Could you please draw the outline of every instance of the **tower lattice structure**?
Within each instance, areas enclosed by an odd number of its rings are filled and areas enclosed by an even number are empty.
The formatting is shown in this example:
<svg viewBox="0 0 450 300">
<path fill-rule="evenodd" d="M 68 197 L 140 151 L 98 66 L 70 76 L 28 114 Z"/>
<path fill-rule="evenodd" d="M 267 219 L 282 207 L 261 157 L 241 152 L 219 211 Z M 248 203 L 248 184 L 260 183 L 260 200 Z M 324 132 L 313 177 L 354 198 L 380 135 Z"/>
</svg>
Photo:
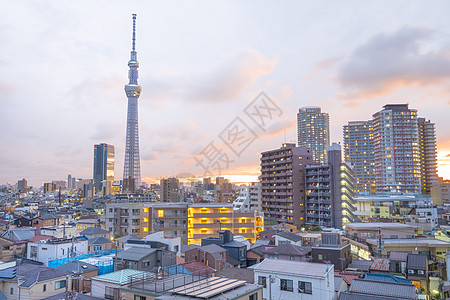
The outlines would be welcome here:
<svg viewBox="0 0 450 300">
<path fill-rule="evenodd" d="M 125 158 L 124 162 L 123 187 L 124 191 L 130 192 L 134 192 L 140 185 L 141 176 L 140 167 L 139 141 L 138 110 L 138 101 L 141 91 L 141 87 L 138 83 L 138 70 L 139 64 L 137 60 L 137 52 L 135 51 L 136 31 L 136 14 L 133 14 L 133 23 L 132 46 L 131 57 L 128 63 L 129 69 L 129 83 L 125 87 L 125 91 L 128 98 L 127 124 Z"/>
</svg>

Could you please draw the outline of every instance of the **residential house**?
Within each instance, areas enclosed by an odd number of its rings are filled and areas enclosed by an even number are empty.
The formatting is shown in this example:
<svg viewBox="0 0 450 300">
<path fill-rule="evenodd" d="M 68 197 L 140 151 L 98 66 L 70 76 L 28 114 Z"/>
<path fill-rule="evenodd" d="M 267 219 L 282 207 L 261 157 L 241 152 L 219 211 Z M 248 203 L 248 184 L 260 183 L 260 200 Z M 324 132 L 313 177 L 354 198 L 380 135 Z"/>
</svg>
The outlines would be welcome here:
<svg viewBox="0 0 450 300">
<path fill-rule="evenodd" d="M 281 259 L 295 261 L 306 261 L 310 258 L 311 252 L 311 247 L 302 247 L 291 244 L 283 244 L 278 246 L 269 248 L 263 251 L 264 257 L 265 258 Z"/>
<path fill-rule="evenodd" d="M 44 215 L 37 217 L 33 218 L 32 221 L 32 226 L 37 228 L 55 226 L 62 225 L 66 222 L 63 216 L 57 216 L 53 214 L 44 214 Z"/>
<path fill-rule="evenodd" d="M 108 239 L 109 239 L 110 233 L 107 231 L 100 228 L 94 227 L 89 227 L 80 232 L 80 235 L 85 236 L 89 239 L 100 237 L 102 237 Z"/>
<path fill-rule="evenodd" d="M 102 236 L 98 236 L 100 237 L 94 237 L 88 240 L 88 253 L 93 253 L 104 250 L 109 249 L 113 249 L 115 245 L 113 241 Z"/>
<path fill-rule="evenodd" d="M 25 216 L 20 216 L 14 220 L 13 223 L 16 227 L 31 227 L 32 225 L 32 219 L 24 217 Z"/>
<path fill-rule="evenodd" d="M 408 253 L 404 252 L 399 252 L 393 251 L 395 252 L 391 252 L 389 257 L 390 261 L 390 272 L 393 273 L 405 275 L 406 273 L 406 268 Z"/>
<path fill-rule="evenodd" d="M 159 267 L 170 266 L 176 264 L 176 253 L 163 249 L 148 248 L 136 247 L 132 247 L 122 252 L 117 254 L 114 258 L 114 269 L 117 270 L 126 269 L 130 269 L 144 271 L 149 272 Z"/>
<path fill-rule="evenodd" d="M 254 269 L 255 282 L 263 287 L 263 299 L 269 299 L 269 294 L 271 299 L 295 300 L 300 299 L 310 299 L 333 300 L 335 293 L 334 266 L 330 265 L 307 262 L 302 262 L 274 259 L 267 258 L 259 264 L 251 267 Z"/>
<path fill-rule="evenodd" d="M 124 249 L 125 244 L 129 241 L 127 240 L 142 240 L 142 238 L 138 236 L 131 234 L 129 235 L 124 236 L 114 239 L 114 240 L 117 246 L 117 249 Z"/>
<path fill-rule="evenodd" d="M 215 244 L 225 249 L 227 253 L 227 262 L 234 266 L 247 267 L 247 246 L 243 243 L 234 240 L 232 232 L 228 230 L 221 230 L 219 233 L 219 237 L 211 237 L 205 238 L 201 240 L 201 245 L 204 246 L 212 244 Z"/>
<path fill-rule="evenodd" d="M 56 226 L 44 227 L 40 227 L 40 234 L 45 235 L 52 236 L 55 238 L 68 238 L 77 237 L 81 234 L 78 233 L 80 232 L 77 228 L 76 226 L 72 226 L 63 224 L 65 225 Z"/>
<path fill-rule="evenodd" d="M 125 269 L 94 277 L 91 278 L 91 296 L 96 297 L 103 299 L 120 299 L 120 288 L 124 287 L 128 287 L 132 283 L 141 281 L 145 278 L 150 278 L 154 276 L 153 274 L 147 272 L 131 269 Z M 137 298 L 130 296 L 133 298 L 125 298 L 128 299 L 137 299 L 141 300 L 146 298 Z M 154 299 L 153 297 L 148 299 Z"/>
<path fill-rule="evenodd" d="M 69 257 L 82 254 L 88 254 L 88 241 L 79 239 L 50 239 L 48 240 L 42 240 L 34 242 L 29 242 L 27 246 L 27 258 L 33 260 L 41 262 L 47 265 L 50 260 L 54 260 L 66 257 Z"/>
<path fill-rule="evenodd" d="M 428 272 L 427 268 L 428 264 L 427 257 L 426 255 L 416 254 L 408 254 L 407 259 L 407 266 L 406 264 L 407 275 L 406 277 L 411 280 L 414 285 L 420 289 L 428 290 Z"/>
<path fill-rule="evenodd" d="M 299 246 L 302 246 L 302 237 L 296 234 L 290 232 L 284 231 L 283 231 L 276 233 L 274 236 L 275 244 L 276 246 L 284 244 L 291 244 Z"/>
<path fill-rule="evenodd" d="M 57 269 L 66 271 L 71 273 L 75 278 L 72 279 L 72 286 L 74 291 L 81 293 L 90 293 L 91 289 L 91 278 L 98 275 L 98 267 L 94 265 L 84 262 L 76 260 L 66 263 L 55 268 Z"/>
<path fill-rule="evenodd" d="M 188 245 L 189 249 L 185 249 L 185 261 L 188 262 L 195 261 L 199 261 L 204 263 L 209 266 L 218 271 L 222 270 L 226 261 L 227 250 L 215 244 L 209 244 L 211 245 L 201 246 Z"/>
<path fill-rule="evenodd" d="M 312 262 L 330 263 L 334 265 L 335 269 L 341 271 L 347 268 L 352 261 L 351 248 L 350 244 L 342 239 L 338 232 L 323 232 L 321 235 L 321 245 L 312 248 Z"/>
<path fill-rule="evenodd" d="M 145 238 L 146 241 L 151 241 L 160 242 L 165 244 L 168 246 L 168 250 L 171 251 L 176 252 L 178 256 L 181 256 L 181 237 L 165 237 L 163 231 L 159 231 L 148 235 Z"/>
<path fill-rule="evenodd" d="M 14 258 L 22 256 L 26 250 L 25 243 L 18 243 L 8 239 L 4 237 L 0 237 L 0 261 L 4 262 L 8 262 L 14 259 Z"/>
<path fill-rule="evenodd" d="M 66 290 L 66 287 L 71 287 L 71 281 L 70 272 L 44 266 L 40 263 L 36 262 L 31 262 L 24 260 L 26 261 L 17 261 L 16 265 L 5 269 L 1 270 L 0 275 L 0 289 L 8 300 L 32 300 L 40 298 L 44 294 L 50 296 L 58 294 Z"/>
</svg>

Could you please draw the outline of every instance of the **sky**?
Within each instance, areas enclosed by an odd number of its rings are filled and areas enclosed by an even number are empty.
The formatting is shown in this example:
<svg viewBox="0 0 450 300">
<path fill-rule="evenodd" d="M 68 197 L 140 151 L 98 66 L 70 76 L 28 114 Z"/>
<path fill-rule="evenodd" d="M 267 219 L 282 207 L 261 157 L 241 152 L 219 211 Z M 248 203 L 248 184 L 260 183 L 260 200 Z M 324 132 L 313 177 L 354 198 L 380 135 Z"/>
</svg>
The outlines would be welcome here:
<svg viewBox="0 0 450 300">
<path fill-rule="evenodd" d="M 296 142 L 296 114 L 301 106 L 319 106 L 330 115 L 331 141 L 342 142 L 342 128 L 348 121 L 367 120 L 387 103 L 405 103 L 436 124 L 439 176 L 450 179 L 450 24 L 448 20 L 450 1 L 440 1 L 260 1 L 48 1 L 2 0 L 0 13 L 0 184 L 26 178 L 33 187 L 54 180 L 66 180 L 69 173 L 78 178 L 92 178 L 94 144 L 107 143 L 116 146 L 115 179 L 122 179 L 125 142 L 127 99 L 123 88 L 126 83 L 131 46 L 132 12 L 137 14 L 137 47 L 139 66 L 139 82 L 143 90 L 139 99 L 140 147 L 142 178 L 148 182 L 171 176 L 204 176 L 212 168 L 202 167 L 211 157 L 222 158 L 211 175 L 225 175 L 236 181 L 254 181 L 259 173 L 260 152 L 279 148 L 283 142 Z M 262 126 L 247 112 L 258 103 L 270 103 L 275 110 Z M 238 126 L 252 136 L 243 140 L 238 150 L 229 147 L 230 130 Z M 270 100 L 258 98 L 262 91 Z"/>
</svg>

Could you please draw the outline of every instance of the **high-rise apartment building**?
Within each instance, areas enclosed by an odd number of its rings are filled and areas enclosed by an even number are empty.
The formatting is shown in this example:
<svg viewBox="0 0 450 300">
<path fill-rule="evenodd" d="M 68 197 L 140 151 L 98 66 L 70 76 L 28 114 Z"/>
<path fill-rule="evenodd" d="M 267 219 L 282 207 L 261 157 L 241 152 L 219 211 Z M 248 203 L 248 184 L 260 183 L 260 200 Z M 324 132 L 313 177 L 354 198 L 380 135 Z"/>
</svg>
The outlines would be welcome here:
<svg viewBox="0 0 450 300">
<path fill-rule="evenodd" d="M 298 146 L 308 148 L 311 150 L 312 160 L 317 163 L 327 163 L 327 155 L 326 150 L 330 143 L 329 124 L 329 113 L 322 113 L 320 107 L 301 107 L 297 115 L 298 137 Z"/>
<path fill-rule="evenodd" d="M 129 83 L 125 87 L 125 91 L 128 98 L 127 124 L 124 168 L 123 183 L 123 191 L 132 193 L 140 187 L 141 174 L 140 167 L 139 142 L 138 117 L 138 101 L 141 91 L 141 87 L 138 83 L 138 70 L 139 64 L 137 60 L 137 53 L 135 50 L 135 28 L 136 14 L 133 14 L 133 25 L 132 46 L 131 57 L 128 63 L 129 69 Z"/>
<path fill-rule="evenodd" d="M 417 115 L 417 110 L 408 108 L 408 104 L 389 104 L 384 106 L 382 110 L 373 115 L 373 123 L 375 166 L 375 175 L 376 193 L 383 193 L 398 192 L 405 193 L 421 193 L 419 137 Z"/>
<path fill-rule="evenodd" d="M 296 147 L 295 144 L 285 143 L 279 149 L 263 152 L 261 155 L 261 183 L 262 187 L 261 206 L 266 218 L 273 221 L 283 222 L 299 226 L 305 224 L 305 192 L 304 175 L 305 165 L 313 163 L 311 150 L 303 147 Z"/>
<path fill-rule="evenodd" d="M 327 150 L 328 156 L 328 164 L 323 164 L 307 165 L 305 170 L 306 192 L 306 206 L 307 214 L 306 225 L 317 225 L 336 228 L 342 228 L 342 224 L 357 221 L 358 219 L 354 213 L 356 210 L 354 196 L 355 180 L 352 169 L 347 164 L 342 162 L 341 145 L 333 143 Z"/>
<path fill-rule="evenodd" d="M 176 178 L 168 178 L 166 179 L 164 178 L 160 180 L 160 200 L 163 202 L 178 202 L 180 201 L 180 197 L 179 180 Z"/>
<path fill-rule="evenodd" d="M 356 183 L 356 187 L 355 191 L 359 193 L 375 193 L 375 174 L 374 169 L 375 163 L 374 150 L 373 129 L 372 120 L 367 121 L 353 121 L 344 126 L 343 134 L 344 138 L 344 161 L 349 164 L 351 164 L 355 175 Z"/>
<path fill-rule="evenodd" d="M 114 166 L 115 150 L 113 145 L 110 145 L 103 143 L 94 146 L 94 157 L 93 176 L 95 188 L 95 192 L 102 192 L 103 195 L 107 195 L 111 193 L 111 186 L 114 180 Z"/>
<path fill-rule="evenodd" d="M 437 175 L 437 162 L 436 155 L 437 151 L 436 146 L 436 141 L 435 124 L 430 121 L 423 118 L 418 118 L 419 145 L 420 157 L 420 170 L 421 182 L 422 194 L 430 194 L 430 190 L 432 186 L 438 184 Z"/>
</svg>

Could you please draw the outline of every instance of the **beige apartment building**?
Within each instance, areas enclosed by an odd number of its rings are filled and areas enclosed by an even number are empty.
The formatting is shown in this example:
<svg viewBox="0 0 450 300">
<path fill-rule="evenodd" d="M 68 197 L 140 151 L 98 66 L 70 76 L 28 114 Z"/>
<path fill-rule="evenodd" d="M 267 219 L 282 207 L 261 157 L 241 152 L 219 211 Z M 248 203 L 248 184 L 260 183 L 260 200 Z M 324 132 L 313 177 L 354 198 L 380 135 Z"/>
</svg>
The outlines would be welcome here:
<svg viewBox="0 0 450 300">
<path fill-rule="evenodd" d="M 212 237 L 218 236 L 219 229 L 232 231 L 234 235 L 239 235 L 253 243 L 256 239 L 258 233 L 263 230 L 264 217 L 262 213 L 256 212 L 243 213 L 233 211 L 233 204 L 219 203 L 205 204 L 169 203 L 115 203 L 106 205 L 106 230 L 110 231 L 113 236 L 123 236 L 131 234 L 144 237 L 153 232 L 163 231 L 166 238 L 181 237 L 182 242 L 190 244 L 196 243 L 200 243 L 201 238 Z"/>
</svg>

